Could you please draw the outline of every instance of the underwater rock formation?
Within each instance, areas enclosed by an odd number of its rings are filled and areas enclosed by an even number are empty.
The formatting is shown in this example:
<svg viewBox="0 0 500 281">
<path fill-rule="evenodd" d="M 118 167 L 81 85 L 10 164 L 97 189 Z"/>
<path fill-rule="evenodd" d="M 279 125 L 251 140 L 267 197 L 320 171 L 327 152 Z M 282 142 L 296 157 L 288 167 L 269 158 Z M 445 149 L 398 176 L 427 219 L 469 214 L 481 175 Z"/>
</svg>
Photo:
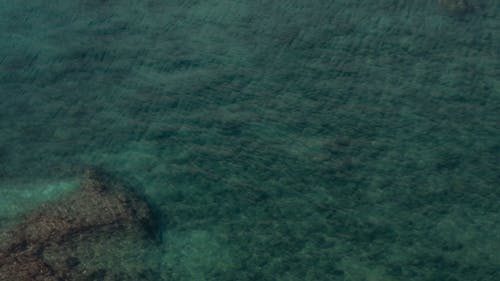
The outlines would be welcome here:
<svg viewBox="0 0 500 281">
<path fill-rule="evenodd" d="M 462 16 L 475 10 L 475 5 L 468 0 L 438 0 L 439 5 L 447 12 L 451 15 L 458 16 Z"/>
<path fill-rule="evenodd" d="M 102 268 L 95 272 L 79 271 L 75 269 L 80 260 L 72 256 L 72 248 L 76 244 L 86 241 L 93 241 L 104 234 L 113 235 L 118 232 L 145 233 L 145 228 L 151 224 L 151 213 L 148 205 L 130 191 L 111 181 L 104 176 L 93 170 L 87 170 L 79 188 L 66 196 L 44 204 L 26 216 L 23 221 L 6 233 L 0 242 L 0 281 L 25 281 L 98 280 L 104 280 L 104 278 L 94 278 L 93 274 L 104 275 Z M 51 258 L 47 252 L 59 252 L 57 259 Z"/>
</svg>

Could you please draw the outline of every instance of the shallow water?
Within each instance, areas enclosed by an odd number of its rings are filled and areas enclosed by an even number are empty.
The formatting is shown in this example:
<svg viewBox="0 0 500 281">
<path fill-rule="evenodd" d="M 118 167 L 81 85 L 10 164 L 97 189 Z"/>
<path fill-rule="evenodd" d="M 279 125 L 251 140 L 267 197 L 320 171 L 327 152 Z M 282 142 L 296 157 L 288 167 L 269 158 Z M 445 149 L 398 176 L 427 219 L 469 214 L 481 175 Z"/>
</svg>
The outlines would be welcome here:
<svg viewBox="0 0 500 281">
<path fill-rule="evenodd" d="M 73 172 L 82 166 L 98 166 L 114 175 L 147 199 L 158 218 L 158 241 L 113 239 L 107 249 L 82 247 L 86 252 L 78 270 L 119 270 L 142 280 L 385 280 L 500 280 L 500 1 L 483 0 L 473 13 L 460 16 L 447 14 L 435 1 L 299 0 L 273 1 L 184 0 L 158 1 L 75 0 L 71 1 L 0 1 L 0 227 L 14 222 L 23 214 L 75 187 L 78 175 Z M 98 274 L 94 280 L 112 280 L 111 274 Z"/>
</svg>

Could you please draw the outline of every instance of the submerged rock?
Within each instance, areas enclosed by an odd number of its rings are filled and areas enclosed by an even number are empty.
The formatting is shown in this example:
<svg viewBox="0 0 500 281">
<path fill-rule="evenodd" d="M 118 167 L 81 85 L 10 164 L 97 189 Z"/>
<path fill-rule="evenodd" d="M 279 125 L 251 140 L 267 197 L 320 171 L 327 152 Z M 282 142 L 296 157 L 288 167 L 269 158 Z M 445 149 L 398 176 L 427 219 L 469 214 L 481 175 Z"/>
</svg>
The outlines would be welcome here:
<svg viewBox="0 0 500 281">
<path fill-rule="evenodd" d="M 469 0 L 438 0 L 439 5 L 448 13 L 451 15 L 456 16 L 462 16 L 475 10 L 475 5 Z"/>
<path fill-rule="evenodd" d="M 37 281 L 86 280 L 96 274 L 104 275 L 107 270 L 101 269 L 94 272 L 78 271 L 79 260 L 75 257 L 71 256 L 72 252 L 71 247 L 78 243 L 99 240 L 95 237 L 104 237 L 120 232 L 127 232 L 142 235 L 146 233 L 145 229 L 151 224 L 151 213 L 147 204 L 130 191 L 111 181 L 105 176 L 94 170 L 87 170 L 79 188 L 62 198 L 46 203 L 26 216 L 22 222 L 3 235 L 0 244 L 0 281 Z M 44 253 L 54 251 L 60 253 L 55 260 Z"/>
</svg>

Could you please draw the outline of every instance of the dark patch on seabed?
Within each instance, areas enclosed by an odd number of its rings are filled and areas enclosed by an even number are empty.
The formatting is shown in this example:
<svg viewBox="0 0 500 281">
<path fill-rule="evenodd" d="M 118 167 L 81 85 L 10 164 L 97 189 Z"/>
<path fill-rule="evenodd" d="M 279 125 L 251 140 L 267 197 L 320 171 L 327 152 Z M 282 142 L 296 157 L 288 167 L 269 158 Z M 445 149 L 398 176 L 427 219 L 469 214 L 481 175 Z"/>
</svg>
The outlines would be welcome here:
<svg viewBox="0 0 500 281">
<path fill-rule="evenodd" d="M 180 0 L 162 1 L 34 0 L 0 1 L 0 281 L 59 280 L 214 280 L 319 280 L 384 281 L 399 280 L 500 281 L 500 2 L 495 0 L 424 0 L 420 1 L 316 0 L 304 1 Z"/>
</svg>

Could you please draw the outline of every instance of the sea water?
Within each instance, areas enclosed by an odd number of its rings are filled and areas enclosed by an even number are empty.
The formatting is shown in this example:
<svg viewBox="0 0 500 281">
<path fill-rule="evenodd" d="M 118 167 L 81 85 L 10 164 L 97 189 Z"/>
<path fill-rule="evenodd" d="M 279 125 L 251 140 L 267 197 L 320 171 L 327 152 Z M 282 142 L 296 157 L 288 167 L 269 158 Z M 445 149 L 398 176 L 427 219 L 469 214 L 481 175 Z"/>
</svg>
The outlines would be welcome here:
<svg viewBox="0 0 500 281">
<path fill-rule="evenodd" d="M 437 1 L 301 0 L 267 1 L 219 0 L 122 1 L 112 0 L 0 0 L 0 228 L 15 223 L 19 216 L 77 187 L 78 177 L 74 167 L 98 166 L 117 177 L 146 199 L 158 218 L 157 241 L 111 240 L 107 249 L 93 249 L 80 270 L 117 269 L 143 280 L 336 280 L 363 281 L 418 280 L 500 280 L 500 3 L 495 0 L 472 1 L 475 10 L 459 15 L 448 13 Z M 93 275 L 95 280 L 112 280 L 104 274 Z"/>
</svg>

